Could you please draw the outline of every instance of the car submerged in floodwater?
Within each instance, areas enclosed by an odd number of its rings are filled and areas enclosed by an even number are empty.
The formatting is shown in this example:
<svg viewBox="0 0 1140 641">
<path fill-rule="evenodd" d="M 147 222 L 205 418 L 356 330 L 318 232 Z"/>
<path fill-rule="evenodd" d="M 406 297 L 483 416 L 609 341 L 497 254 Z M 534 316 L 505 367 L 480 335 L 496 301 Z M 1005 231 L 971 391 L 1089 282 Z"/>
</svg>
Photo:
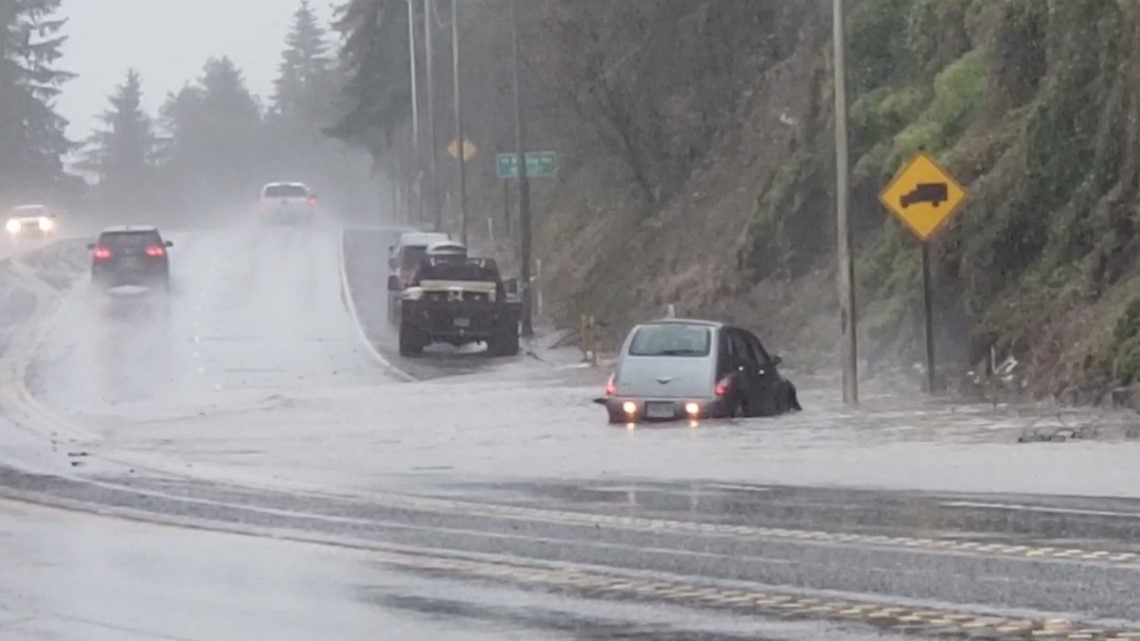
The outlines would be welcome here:
<svg viewBox="0 0 1140 641">
<path fill-rule="evenodd" d="M 769 416 L 801 410 L 795 386 L 777 372 L 783 359 L 769 354 L 755 335 L 743 329 L 712 321 L 685 319 L 663 319 L 638 325 L 631 330 L 624 341 L 615 370 L 606 385 L 605 396 L 595 401 L 605 406 L 610 423 L 630 423 L 687 419 Z"/>
</svg>

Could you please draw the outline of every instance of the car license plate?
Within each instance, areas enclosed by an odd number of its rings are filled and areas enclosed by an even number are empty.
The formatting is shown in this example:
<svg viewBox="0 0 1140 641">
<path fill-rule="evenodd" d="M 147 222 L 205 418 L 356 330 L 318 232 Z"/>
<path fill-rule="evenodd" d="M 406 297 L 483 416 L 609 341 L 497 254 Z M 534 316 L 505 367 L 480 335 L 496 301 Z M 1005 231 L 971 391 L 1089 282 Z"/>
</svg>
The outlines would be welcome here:
<svg viewBox="0 0 1140 641">
<path fill-rule="evenodd" d="M 675 417 L 675 408 L 673 403 L 657 403 L 651 402 L 646 404 L 646 416 L 649 418 L 671 418 Z"/>
<path fill-rule="evenodd" d="M 471 323 L 470 324 L 470 319 L 466 318 L 454 318 L 454 326 L 458 328 L 469 328 Z"/>
</svg>

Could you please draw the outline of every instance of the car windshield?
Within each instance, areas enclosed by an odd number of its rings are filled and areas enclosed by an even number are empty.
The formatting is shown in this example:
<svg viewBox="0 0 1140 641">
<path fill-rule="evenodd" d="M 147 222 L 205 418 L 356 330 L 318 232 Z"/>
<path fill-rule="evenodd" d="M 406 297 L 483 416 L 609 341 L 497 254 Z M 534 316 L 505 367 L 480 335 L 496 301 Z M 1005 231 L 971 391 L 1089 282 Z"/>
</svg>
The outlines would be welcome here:
<svg viewBox="0 0 1140 641">
<path fill-rule="evenodd" d="M 143 248 L 162 244 L 162 240 L 159 234 L 154 231 L 146 231 L 142 232 L 123 232 L 105 233 L 100 238 L 99 244 L 107 247 L 124 249 Z"/>
<path fill-rule="evenodd" d="M 629 354 L 633 356 L 678 356 L 695 357 L 708 356 L 711 348 L 711 330 L 706 327 L 676 324 L 677 325 L 652 325 L 639 328 L 634 336 L 629 349 Z"/>
<path fill-rule="evenodd" d="M 404 249 L 400 265 L 402 269 L 415 269 L 426 255 L 426 246 L 409 246 Z"/>
<path fill-rule="evenodd" d="M 298 185 L 273 185 L 266 188 L 265 193 L 265 197 L 272 198 L 302 198 L 307 196 L 308 192 L 305 187 Z"/>
</svg>

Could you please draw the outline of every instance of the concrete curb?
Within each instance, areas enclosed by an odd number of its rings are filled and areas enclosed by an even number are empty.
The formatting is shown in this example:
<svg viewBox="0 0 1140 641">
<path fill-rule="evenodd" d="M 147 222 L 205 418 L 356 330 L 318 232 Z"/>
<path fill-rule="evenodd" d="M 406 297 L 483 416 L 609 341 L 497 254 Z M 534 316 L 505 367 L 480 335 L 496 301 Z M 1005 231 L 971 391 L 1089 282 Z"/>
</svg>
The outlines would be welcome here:
<svg viewBox="0 0 1140 641">
<path fill-rule="evenodd" d="M 367 335 L 355 304 L 347 273 L 347 262 L 345 256 L 345 235 L 348 231 L 342 229 L 338 246 L 338 260 L 340 265 L 341 297 L 354 325 L 361 343 L 364 345 L 374 360 L 396 378 L 406 382 L 415 382 L 419 379 L 397 367 L 378 350 Z"/>
</svg>

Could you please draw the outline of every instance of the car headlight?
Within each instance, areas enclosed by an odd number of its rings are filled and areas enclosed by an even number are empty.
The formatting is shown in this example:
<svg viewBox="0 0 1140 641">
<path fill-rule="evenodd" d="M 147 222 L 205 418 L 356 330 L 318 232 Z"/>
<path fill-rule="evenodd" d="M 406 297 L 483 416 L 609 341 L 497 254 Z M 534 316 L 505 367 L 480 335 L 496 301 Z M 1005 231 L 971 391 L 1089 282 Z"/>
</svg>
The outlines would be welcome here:
<svg viewBox="0 0 1140 641">
<path fill-rule="evenodd" d="M 45 217 L 41 217 L 38 221 L 38 226 L 41 231 L 48 231 L 52 230 L 54 226 L 54 222 L 49 218 Z"/>
<path fill-rule="evenodd" d="M 14 219 L 10 219 L 6 224 L 6 228 L 8 232 L 15 234 L 20 232 L 22 227 L 20 221 Z"/>
</svg>

